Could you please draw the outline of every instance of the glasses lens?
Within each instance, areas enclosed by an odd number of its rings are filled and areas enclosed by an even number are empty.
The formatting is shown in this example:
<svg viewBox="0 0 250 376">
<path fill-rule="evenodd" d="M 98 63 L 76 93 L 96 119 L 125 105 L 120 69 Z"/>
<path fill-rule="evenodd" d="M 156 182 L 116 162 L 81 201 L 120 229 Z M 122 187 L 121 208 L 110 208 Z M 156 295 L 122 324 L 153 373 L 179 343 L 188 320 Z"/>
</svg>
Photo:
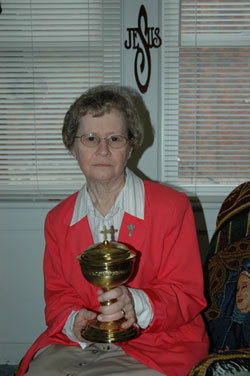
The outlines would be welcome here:
<svg viewBox="0 0 250 376">
<path fill-rule="evenodd" d="M 88 147 L 94 147 L 98 145 L 99 143 L 99 137 L 94 135 L 83 135 L 81 138 L 81 140 L 82 144 Z"/>
<path fill-rule="evenodd" d="M 127 142 L 127 141 L 126 137 L 119 135 L 113 135 L 109 137 L 108 136 L 107 141 L 109 146 L 113 148 L 118 148 L 116 149 L 123 147 Z"/>
<path fill-rule="evenodd" d="M 105 140 L 106 144 L 110 147 L 116 149 L 122 148 L 127 142 L 127 138 L 125 136 L 119 135 L 112 135 L 106 138 L 100 138 L 100 136 L 93 134 L 85 134 L 87 135 L 83 135 L 79 138 L 81 139 L 81 143 L 87 147 L 92 148 L 93 148 L 99 145 L 101 140 Z"/>
</svg>

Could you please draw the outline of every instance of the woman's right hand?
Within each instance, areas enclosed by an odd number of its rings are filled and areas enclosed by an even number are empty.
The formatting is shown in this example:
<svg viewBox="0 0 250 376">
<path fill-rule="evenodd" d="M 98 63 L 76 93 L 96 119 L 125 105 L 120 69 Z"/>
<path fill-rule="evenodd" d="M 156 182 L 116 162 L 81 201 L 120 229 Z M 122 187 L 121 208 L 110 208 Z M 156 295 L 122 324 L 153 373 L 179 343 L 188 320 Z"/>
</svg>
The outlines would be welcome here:
<svg viewBox="0 0 250 376">
<path fill-rule="evenodd" d="M 81 342 L 83 342 L 90 343 L 82 337 L 81 334 L 82 329 L 87 325 L 88 321 L 93 320 L 97 315 L 95 312 L 87 310 L 88 309 L 81 309 L 77 314 L 74 321 L 73 330 L 75 337 Z"/>
</svg>

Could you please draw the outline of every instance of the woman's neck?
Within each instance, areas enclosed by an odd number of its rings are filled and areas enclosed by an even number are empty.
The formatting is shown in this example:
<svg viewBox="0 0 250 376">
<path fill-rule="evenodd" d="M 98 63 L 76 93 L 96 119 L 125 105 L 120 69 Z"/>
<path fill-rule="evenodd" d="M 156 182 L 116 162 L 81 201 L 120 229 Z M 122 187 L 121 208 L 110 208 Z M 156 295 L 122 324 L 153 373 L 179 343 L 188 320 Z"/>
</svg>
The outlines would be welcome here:
<svg viewBox="0 0 250 376">
<path fill-rule="evenodd" d="M 117 181 L 110 183 L 111 182 L 105 183 L 98 183 L 90 181 L 87 182 L 88 186 L 88 191 L 93 204 L 96 209 L 104 216 L 106 215 L 111 208 L 115 202 L 118 196 L 125 184 L 126 178 L 124 173 Z"/>
</svg>

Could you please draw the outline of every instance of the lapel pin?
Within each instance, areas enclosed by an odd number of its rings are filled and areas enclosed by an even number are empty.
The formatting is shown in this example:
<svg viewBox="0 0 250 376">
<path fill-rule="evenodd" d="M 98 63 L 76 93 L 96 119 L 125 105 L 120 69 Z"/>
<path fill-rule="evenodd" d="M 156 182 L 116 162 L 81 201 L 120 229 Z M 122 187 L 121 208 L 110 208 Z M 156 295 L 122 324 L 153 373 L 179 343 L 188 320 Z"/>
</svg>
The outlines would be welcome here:
<svg viewBox="0 0 250 376">
<path fill-rule="evenodd" d="M 133 229 L 134 231 L 135 226 L 131 224 L 130 223 L 127 227 L 129 232 L 129 237 L 133 236 L 132 235 Z"/>
</svg>

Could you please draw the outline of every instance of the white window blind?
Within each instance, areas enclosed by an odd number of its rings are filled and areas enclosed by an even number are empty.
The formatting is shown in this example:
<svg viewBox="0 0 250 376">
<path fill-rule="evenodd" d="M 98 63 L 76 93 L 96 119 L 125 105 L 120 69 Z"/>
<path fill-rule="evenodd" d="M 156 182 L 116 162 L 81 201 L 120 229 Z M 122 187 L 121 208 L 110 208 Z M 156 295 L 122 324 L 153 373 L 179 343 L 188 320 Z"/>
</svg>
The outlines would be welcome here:
<svg viewBox="0 0 250 376">
<path fill-rule="evenodd" d="M 163 158 L 161 179 L 190 193 L 207 195 L 227 194 L 237 185 L 250 179 L 250 1 L 214 0 L 206 1 L 190 0 L 174 1 L 176 0 L 164 1 L 163 21 L 164 33 L 163 60 L 163 109 L 162 148 Z"/>
<path fill-rule="evenodd" d="M 89 87 L 103 83 L 121 83 L 120 60 L 120 0 L 5 0 L 1 2 L 2 12 L 0 16 L 0 182 L 0 198 L 61 198 L 80 188 L 83 183 L 83 176 L 76 162 L 63 146 L 61 132 L 64 115 L 73 100 Z"/>
</svg>

